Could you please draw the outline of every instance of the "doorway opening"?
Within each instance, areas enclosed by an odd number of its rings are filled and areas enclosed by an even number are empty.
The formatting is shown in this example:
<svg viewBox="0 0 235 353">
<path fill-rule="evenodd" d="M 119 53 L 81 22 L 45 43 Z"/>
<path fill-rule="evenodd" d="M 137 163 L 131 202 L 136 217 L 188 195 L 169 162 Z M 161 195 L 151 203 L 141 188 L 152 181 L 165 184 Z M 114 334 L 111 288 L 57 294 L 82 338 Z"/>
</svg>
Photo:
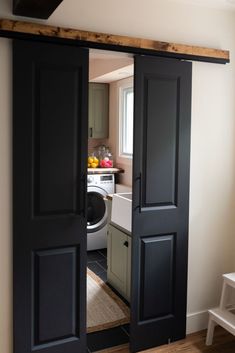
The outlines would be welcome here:
<svg viewBox="0 0 235 353">
<path fill-rule="evenodd" d="M 132 203 L 132 168 L 133 146 L 133 99 L 134 95 L 133 80 L 134 64 L 133 55 L 92 49 L 89 54 L 89 67 L 88 154 L 87 165 L 88 169 L 87 182 L 87 348 L 90 353 L 111 347 L 129 343 L 131 268 L 131 225 Z"/>
</svg>

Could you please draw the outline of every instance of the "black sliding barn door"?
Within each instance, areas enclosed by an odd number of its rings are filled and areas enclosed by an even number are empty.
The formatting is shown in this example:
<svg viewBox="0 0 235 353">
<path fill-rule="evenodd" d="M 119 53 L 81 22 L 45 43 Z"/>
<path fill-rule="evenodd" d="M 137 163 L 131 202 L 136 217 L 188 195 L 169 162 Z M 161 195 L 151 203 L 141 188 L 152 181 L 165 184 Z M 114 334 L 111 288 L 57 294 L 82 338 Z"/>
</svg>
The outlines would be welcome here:
<svg viewBox="0 0 235 353">
<path fill-rule="evenodd" d="M 134 139 L 133 194 L 133 219 L 132 230 L 133 234 L 132 263 L 131 328 L 131 351 L 138 351 L 185 337 L 186 311 L 187 277 L 188 225 L 189 190 L 190 135 L 191 97 L 191 63 L 170 59 L 136 56 L 135 61 L 135 95 L 134 112 L 135 116 Z"/>
<path fill-rule="evenodd" d="M 87 127 L 87 93 L 88 71 L 88 54 L 85 49 L 34 42 L 14 41 L 13 46 L 13 77 L 14 81 L 13 104 L 13 175 L 14 267 L 14 353 L 84 353 L 86 349 L 86 215 L 85 209 L 86 183 Z"/>
</svg>

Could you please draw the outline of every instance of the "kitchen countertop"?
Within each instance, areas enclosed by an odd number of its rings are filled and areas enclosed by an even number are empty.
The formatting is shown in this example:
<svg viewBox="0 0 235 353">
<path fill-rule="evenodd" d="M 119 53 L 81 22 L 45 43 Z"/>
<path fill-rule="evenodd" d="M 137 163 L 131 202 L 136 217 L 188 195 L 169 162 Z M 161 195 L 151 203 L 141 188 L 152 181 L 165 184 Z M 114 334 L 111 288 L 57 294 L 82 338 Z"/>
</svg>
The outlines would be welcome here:
<svg viewBox="0 0 235 353">
<path fill-rule="evenodd" d="M 111 174 L 124 173 L 124 170 L 119 168 L 88 168 L 88 174 Z"/>
</svg>

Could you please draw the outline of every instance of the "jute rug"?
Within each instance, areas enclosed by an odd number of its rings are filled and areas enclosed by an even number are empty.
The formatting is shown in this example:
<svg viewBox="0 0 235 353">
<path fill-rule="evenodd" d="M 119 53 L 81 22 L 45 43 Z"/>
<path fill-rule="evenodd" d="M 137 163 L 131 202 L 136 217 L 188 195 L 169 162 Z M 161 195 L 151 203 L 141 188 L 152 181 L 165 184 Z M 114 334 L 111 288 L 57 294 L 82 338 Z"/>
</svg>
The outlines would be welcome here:
<svg viewBox="0 0 235 353">
<path fill-rule="evenodd" d="M 129 309 L 123 301 L 101 280 L 98 276 L 88 269 L 87 270 L 87 332 L 89 333 L 103 330 L 118 326 L 129 322 Z"/>
</svg>

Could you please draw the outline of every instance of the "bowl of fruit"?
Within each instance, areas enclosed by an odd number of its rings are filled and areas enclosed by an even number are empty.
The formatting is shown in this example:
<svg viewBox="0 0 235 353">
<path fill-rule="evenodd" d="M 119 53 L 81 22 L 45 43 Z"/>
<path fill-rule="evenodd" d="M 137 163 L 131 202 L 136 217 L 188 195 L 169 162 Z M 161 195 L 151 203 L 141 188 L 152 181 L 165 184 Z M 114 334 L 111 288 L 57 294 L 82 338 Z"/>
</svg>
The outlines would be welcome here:
<svg viewBox="0 0 235 353">
<path fill-rule="evenodd" d="M 89 156 L 88 157 L 88 168 L 97 168 L 99 165 L 99 160 L 95 155 L 91 155 Z"/>
<path fill-rule="evenodd" d="M 113 160 L 107 156 L 102 159 L 100 159 L 99 166 L 102 168 L 112 168 L 113 166 Z"/>
</svg>

